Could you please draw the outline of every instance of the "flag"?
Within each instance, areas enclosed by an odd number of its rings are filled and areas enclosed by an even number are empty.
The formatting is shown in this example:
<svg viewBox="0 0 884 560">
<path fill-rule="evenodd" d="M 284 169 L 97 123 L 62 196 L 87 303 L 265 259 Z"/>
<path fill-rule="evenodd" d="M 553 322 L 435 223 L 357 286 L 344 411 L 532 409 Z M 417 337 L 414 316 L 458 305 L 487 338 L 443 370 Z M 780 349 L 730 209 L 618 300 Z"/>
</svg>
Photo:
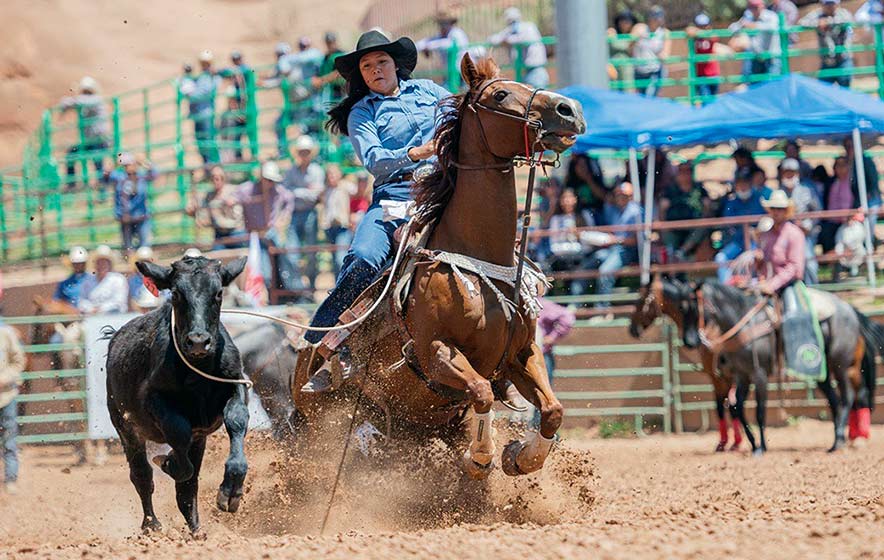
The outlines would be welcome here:
<svg viewBox="0 0 884 560">
<path fill-rule="evenodd" d="M 245 271 L 245 291 L 257 305 L 266 305 L 268 300 L 268 295 L 261 269 L 261 254 L 260 241 L 257 232 L 251 232 L 250 237 L 248 256 Z"/>
</svg>

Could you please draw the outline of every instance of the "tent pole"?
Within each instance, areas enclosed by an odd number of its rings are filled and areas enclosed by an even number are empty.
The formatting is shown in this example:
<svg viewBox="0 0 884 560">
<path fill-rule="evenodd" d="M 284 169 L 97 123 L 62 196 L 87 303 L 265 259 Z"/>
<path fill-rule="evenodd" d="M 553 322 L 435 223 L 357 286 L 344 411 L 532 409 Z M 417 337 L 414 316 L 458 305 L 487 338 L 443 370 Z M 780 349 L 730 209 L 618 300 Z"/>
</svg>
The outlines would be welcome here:
<svg viewBox="0 0 884 560">
<path fill-rule="evenodd" d="M 641 284 L 646 285 L 650 283 L 651 240 L 651 233 L 653 217 L 653 206 L 656 168 L 656 148 L 651 148 L 648 155 L 646 187 L 643 218 L 644 226 L 644 231 L 642 249 L 641 272 Z M 637 184 L 635 190 L 640 188 Z"/>
<path fill-rule="evenodd" d="M 872 242 L 872 229 L 873 225 L 871 222 L 872 217 L 869 212 L 868 199 L 868 188 L 863 159 L 863 149 L 861 141 L 861 136 L 859 128 L 853 129 L 853 140 L 856 172 L 859 185 L 859 191 L 861 207 L 864 215 L 866 255 L 866 261 L 869 283 L 872 288 L 876 288 L 876 273 L 873 256 L 874 248 Z M 873 186 L 878 189 L 878 184 Z"/>
<path fill-rule="evenodd" d="M 640 203 L 640 196 L 641 198 L 640 189 L 638 167 L 638 160 L 636 148 L 629 148 L 628 152 L 629 156 L 629 161 L 628 159 L 630 181 L 634 187 L 634 191 L 633 198 L 636 203 Z"/>
</svg>

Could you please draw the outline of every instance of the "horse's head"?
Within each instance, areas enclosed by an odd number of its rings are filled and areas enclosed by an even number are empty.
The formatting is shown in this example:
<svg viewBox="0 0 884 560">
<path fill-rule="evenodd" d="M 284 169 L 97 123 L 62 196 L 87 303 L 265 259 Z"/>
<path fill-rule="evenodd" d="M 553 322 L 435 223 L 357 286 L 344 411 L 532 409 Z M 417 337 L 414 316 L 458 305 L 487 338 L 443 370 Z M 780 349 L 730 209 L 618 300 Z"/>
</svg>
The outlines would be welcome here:
<svg viewBox="0 0 884 560">
<path fill-rule="evenodd" d="M 497 158 L 510 159 L 520 155 L 526 155 L 526 144 L 529 151 L 551 150 L 560 153 L 571 147 L 576 142 L 576 136 L 585 132 L 586 124 L 580 104 L 574 100 L 550 91 L 536 89 L 527 85 L 501 78 L 498 67 L 491 58 L 485 58 L 475 64 L 468 54 L 462 58 L 461 69 L 463 77 L 470 89 L 467 95 L 468 107 L 474 112 L 488 148 Z"/>
<path fill-rule="evenodd" d="M 242 271 L 246 262 L 245 256 L 223 265 L 217 260 L 210 260 L 203 257 L 185 257 L 168 267 L 145 261 L 136 262 L 137 269 L 146 277 L 151 279 L 159 290 L 169 289 L 172 295 L 171 302 L 175 319 L 175 330 L 173 334 L 182 351 L 189 359 L 200 359 L 214 351 L 217 347 L 223 287 L 231 283 Z"/>
<path fill-rule="evenodd" d="M 650 284 L 644 286 L 640 293 L 640 297 L 632 316 L 629 330 L 631 335 L 636 338 L 660 316 L 665 315 L 671 318 L 682 332 L 684 344 L 691 349 L 698 346 L 700 342 L 698 326 L 698 316 L 695 289 L 689 285 L 678 280 L 655 276 Z"/>
</svg>

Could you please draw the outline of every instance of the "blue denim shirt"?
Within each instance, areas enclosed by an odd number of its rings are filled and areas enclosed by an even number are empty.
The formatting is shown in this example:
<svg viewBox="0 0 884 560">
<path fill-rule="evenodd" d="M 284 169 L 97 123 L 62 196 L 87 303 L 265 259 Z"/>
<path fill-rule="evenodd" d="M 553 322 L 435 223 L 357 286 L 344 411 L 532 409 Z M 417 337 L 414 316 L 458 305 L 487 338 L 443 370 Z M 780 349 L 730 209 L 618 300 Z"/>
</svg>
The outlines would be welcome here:
<svg viewBox="0 0 884 560">
<path fill-rule="evenodd" d="M 78 304 L 84 283 L 90 274 L 84 271 L 83 273 L 73 273 L 67 278 L 58 284 L 54 294 L 53 299 L 69 303 L 75 306 Z"/>
<path fill-rule="evenodd" d="M 374 176 L 376 186 L 391 182 L 397 175 L 412 171 L 425 162 L 412 162 L 406 153 L 410 148 L 419 146 L 432 139 L 436 127 L 438 101 L 451 95 L 446 89 L 429 80 L 401 80 L 399 96 L 387 97 L 373 91 L 354 105 L 348 118 L 349 136 L 354 149 L 367 171 Z"/>
<path fill-rule="evenodd" d="M 764 215 L 766 212 L 761 203 L 764 197 L 762 191 L 758 189 L 753 189 L 752 194 L 746 201 L 742 200 L 734 194 L 729 195 L 723 204 L 721 213 L 722 217 L 734 217 L 745 216 Z M 743 241 L 742 228 L 731 226 L 726 229 L 723 233 L 723 238 L 724 244 L 732 242 L 736 243 L 743 250 Z"/>
<path fill-rule="evenodd" d="M 610 226 L 638 225 L 642 223 L 643 208 L 634 201 L 630 201 L 622 210 L 614 204 L 606 203 L 603 209 L 604 224 Z M 639 232 L 622 231 L 613 234 L 622 243 L 631 237 L 638 239 Z M 637 244 L 629 246 L 622 245 L 622 250 L 633 258 L 637 258 Z"/>
<path fill-rule="evenodd" d="M 156 178 L 157 173 L 155 167 L 147 171 L 138 170 L 136 180 L 132 181 L 124 170 L 116 170 L 110 174 L 109 179 L 115 186 L 114 213 L 117 220 L 121 219 L 124 214 L 134 218 L 141 218 L 149 215 L 147 196 L 148 183 Z"/>
</svg>

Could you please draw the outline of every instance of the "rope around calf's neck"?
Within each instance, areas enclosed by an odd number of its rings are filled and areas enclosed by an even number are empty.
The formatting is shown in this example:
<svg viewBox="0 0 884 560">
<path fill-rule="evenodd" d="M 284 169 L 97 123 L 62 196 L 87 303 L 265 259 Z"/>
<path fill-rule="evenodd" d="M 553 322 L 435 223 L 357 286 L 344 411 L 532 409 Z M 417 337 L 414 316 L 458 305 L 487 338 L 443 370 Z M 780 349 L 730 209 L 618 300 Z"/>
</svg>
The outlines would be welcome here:
<svg viewBox="0 0 884 560">
<path fill-rule="evenodd" d="M 241 379 L 222 378 L 204 372 L 190 363 L 181 351 L 179 347 L 175 333 L 175 311 L 173 306 L 171 313 L 171 336 L 174 347 L 180 359 L 192 370 L 201 376 L 205 378 L 216 382 L 232 384 L 243 384 L 248 389 L 252 388 L 253 383 L 249 378 Z"/>
</svg>

